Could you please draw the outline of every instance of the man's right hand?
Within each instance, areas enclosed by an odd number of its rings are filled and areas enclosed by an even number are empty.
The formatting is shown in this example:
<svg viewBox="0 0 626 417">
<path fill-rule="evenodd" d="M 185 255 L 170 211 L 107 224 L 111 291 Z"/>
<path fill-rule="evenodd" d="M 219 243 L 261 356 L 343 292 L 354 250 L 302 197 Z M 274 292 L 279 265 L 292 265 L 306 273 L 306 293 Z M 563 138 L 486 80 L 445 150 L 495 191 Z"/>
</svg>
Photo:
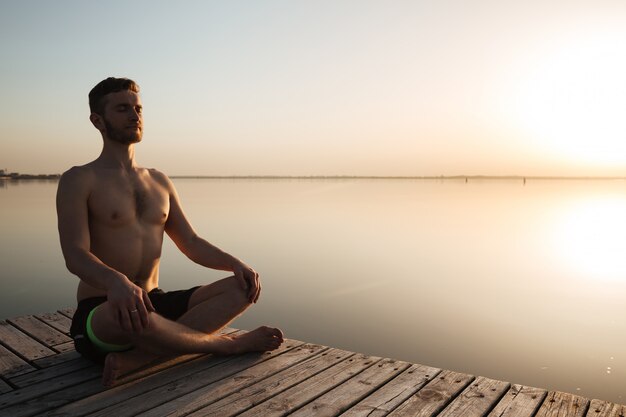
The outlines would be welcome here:
<svg viewBox="0 0 626 417">
<path fill-rule="evenodd" d="M 117 317 L 120 326 L 123 330 L 140 333 L 149 325 L 149 318 L 148 313 L 156 310 L 153 307 L 146 291 L 133 283 L 125 277 L 118 279 L 107 291 L 107 300 L 113 308 Z"/>
</svg>

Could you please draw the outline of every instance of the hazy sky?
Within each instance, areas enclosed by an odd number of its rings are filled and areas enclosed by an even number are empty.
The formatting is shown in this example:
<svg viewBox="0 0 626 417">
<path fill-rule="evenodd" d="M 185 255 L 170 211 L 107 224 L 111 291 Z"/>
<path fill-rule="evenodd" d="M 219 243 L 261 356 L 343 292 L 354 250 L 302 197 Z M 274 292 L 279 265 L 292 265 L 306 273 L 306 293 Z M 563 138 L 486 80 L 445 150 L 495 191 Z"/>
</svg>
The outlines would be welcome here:
<svg viewBox="0 0 626 417">
<path fill-rule="evenodd" d="M 106 76 L 128 76 L 141 85 L 145 123 L 144 141 L 137 148 L 139 164 L 158 168 L 170 175 L 444 175 L 467 174 L 504 175 L 626 175 L 626 2 L 558 0 L 316 1 L 58 1 L 0 0 L 0 168 L 29 173 L 58 173 L 98 157 L 102 139 L 88 120 L 87 92 Z"/>
</svg>

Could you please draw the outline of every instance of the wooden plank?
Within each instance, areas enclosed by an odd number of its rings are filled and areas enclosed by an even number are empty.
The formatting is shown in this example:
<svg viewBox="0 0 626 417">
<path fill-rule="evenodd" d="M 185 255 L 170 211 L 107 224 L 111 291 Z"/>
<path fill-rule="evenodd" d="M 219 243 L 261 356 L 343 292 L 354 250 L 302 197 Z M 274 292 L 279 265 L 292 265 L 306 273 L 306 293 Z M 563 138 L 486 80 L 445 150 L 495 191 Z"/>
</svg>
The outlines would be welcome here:
<svg viewBox="0 0 626 417">
<path fill-rule="evenodd" d="M 69 342 L 72 340 L 65 334 L 52 327 L 32 316 L 23 316 L 6 320 L 23 332 L 45 345 L 49 347 Z"/>
<path fill-rule="evenodd" d="M 389 416 L 426 417 L 435 416 L 475 378 L 470 375 L 444 370 L 435 378 L 397 408 L 389 414 Z"/>
<path fill-rule="evenodd" d="M 10 348 L 20 356 L 28 360 L 32 360 L 48 356 L 53 355 L 55 352 L 23 333 L 11 325 L 4 321 L 0 321 L 0 339 L 4 345 Z"/>
<path fill-rule="evenodd" d="M 91 374 L 92 378 L 58 390 L 50 392 L 28 400 L 14 404 L 2 409 L 2 413 L 6 413 L 7 416 L 18 417 L 42 416 L 45 411 L 53 408 L 59 405 L 66 404 L 93 393 L 104 390 L 104 388 L 101 384 L 100 378 L 94 378 Z M 30 389 L 32 386 L 17 390 L 17 392 Z"/>
<path fill-rule="evenodd" d="M 65 316 L 71 320 L 72 319 L 76 309 L 72 307 L 67 307 L 69 308 L 65 308 L 57 310 L 57 312 Z"/>
<path fill-rule="evenodd" d="M 36 369 L 21 358 L 16 355 L 1 345 L 0 346 L 0 376 L 8 378 L 30 372 Z"/>
<path fill-rule="evenodd" d="M 488 416 L 489 417 L 533 417 L 547 394 L 547 390 L 530 387 L 515 384 L 509 390 Z"/>
<path fill-rule="evenodd" d="M 91 367 L 95 367 L 96 365 L 89 361 L 83 358 L 78 358 L 73 360 L 61 363 L 57 365 L 42 369 L 8 379 L 11 383 L 19 388 L 25 387 L 29 385 L 56 378 L 63 375 Z"/>
<path fill-rule="evenodd" d="M 64 362 L 70 361 L 81 357 L 79 353 L 72 349 L 71 350 L 46 357 L 33 361 L 33 364 L 41 368 L 45 368 L 50 366 L 54 366 Z"/>
<path fill-rule="evenodd" d="M 341 415 L 344 417 L 380 417 L 385 416 L 401 404 L 431 380 L 437 376 L 441 370 L 440 369 L 414 364 L 397 377 L 351 408 Z"/>
<path fill-rule="evenodd" d="M 292 414 L 295 417 L 332 417 L 346 410 L 359 401 L 364 398 L 408 368 L 411 364 L 391 359 L 383 359 L 352 378 L 309 403 Z"/>
<path fill-rule="evenodd" d="M 14 389 L 8 383 L 1 379 L 0 380 L 0 394 L 12 391 Z"/>
<path fill-rule="evenodd" d="M 55 409 L 96 394 L 106 390 L 101 384 L 101 371 L 99 367 L 85 369 L 56 379 L 49 382 L 57 385 L 46 394 L 20 402 L 11 406 L 6 409 L 12 417 L 24 417 L 34 415 L 41 416 L 48 415 L 47 411 Z M 127 377 L 127 381 L 132 381 L 135 379 L 143 378 L 154 372 L 158 372 L 165 367 L 171 366 L 171 363 L 177 363 L 181 358 L 175 358 L 145 370 L 134 373 Z M 66 383 L 61 386 L 57 383 L 57 379 L 66 379 L 69 378 L 81 378 L 85 381 L 78 383 Z M 53 410 L 54 415 L 79 415 L 85 413 L 68 413 L 66 412 L 56 413 Z M 32 388 L 42 384 L 35 384 L 19 390 L 21 391 L 32 390 Z"/>
<path fill-rule="evenodd" d="M 132 405 L 128 402 L 119 405 L 121 414 L 115 409 L 115 416 L 134 416 L 144 411 L 141 415 L 145 417 L 152 416 L 160 417 L 166 415 L 172 416 L 185 415 L 235 392 L 251 385 L 264 378 L 272 375 L 283 369 L 303 361 L 325 349 L 323 346 L 307 344 L 286 351 L 281 354 L 267 353 L 261 355 L 255 354 L 250 357 L 258 363 L 250 363 L 243 366 L 240 360 L 234 360 L 224 364 L 223 370 L 215 368 L 208 375 L 195 378 L 184 384 L 179 381 L 159 388 L 158 394 L 160 405 L 154 408 L 133 400 Z M 207 377 L 217 377 L 221 371 L 224 376 L 207 384 Z M 111 415 L 111 410 L 102 410 L 107 413 L 99 415 Z M 149 396 L 154 396 L 156 392 L 152 391 Z M 266 360 L 259 361 L 262 356 Z"/>
<path fill-rule="evenodd" d="M 70 328 L 71 324 L 71 319 L 64 315 L 58 312 L 52 313 L 47 313 L 36 315 L 36 317 L 50 326 L 56 329 L 65 334 L 69 335 Z"/>
<path fill-rule="evenodd" d="M 100 377 L 101 371 L 98 367 L 93 367 L 57 377 L 53 380 L 40 382 L 11 392 L 0 395 L 0 408 L 8 407 L 16 405 L 20 408 L 25 401 L 36 399 L 38 403 L 44 395 L 50 393 L 55 392 L 67 387 L 80 384 Z M 15 411 L 7 414 L 13 416 L 24 415 Z"/>
<path fill-rule="evenodd" d="M 509 383 L 479 376 L 456 398 L 447 406 L 439 416 L 442 417 L 454 417 L 458 416 L 471 417 L 481 417 L 491 410 L 498 401 L 510 387 Z"/>
<path fill-rule="evenodd" d="M 535 417 L 584 417 L 590 402 L 588 399 L 571 394 L 560 392 L 550 391 L 538 411 Z"/>
<path fill-rule="evenodd" d="M 233 416 L 249 409 L 299 383 L 327 369 L 352 355 L 354 353 L 337 349 L 330 349 L 319 354 L 299 364 L 293 366 L 230 395 L 199 410 L 199 414 L 212 415 L 223 417 Z"/>
<path fill-rule="evenodd" d="M 359 373 L 373 365 L 379 358 L 359 354 L 353 356 L 322 372 L 317 374 L 305 381 L 286 390 L 266 401 L 248 410 L 240 415 L 249 417 L 254 416 L 284 416 L 300 408 L 309 402 L 332 389 Z"/>
<path fill-rule="evenodd" d="M 591 401 L 589 409 L 587 413 L 587 417 L 626 417 L 626 405 L 621 405 L 595 399 Z"/>
<path fill-rule="evenodd" d="M 197 368 L 205 369 L 233 358 L 231 358 L 192 354 L 194 355 L 184 355 L 164 360 L 146 368 L 126 376 L 121 383 L 110 389 L 104 389 L 101 384 L 100 379 L 89 382 L 83 386 L 77 386 L 51 394 L 46 398 L 47 408 L 42 408 L 37 404 L 27 404 L 41 416 L 52 416 L 85 415 L 115 404 L 144 393 L 169 382 L 181 374 L 186 375 L 192 374 Z"/>
<path fill-rule="evenodd" d="M 52 348 L 58 352 L 61 353 L 74 351 L 75 350 L 74 341 L 70 341 L 68 342 L 53 346 Z"/>
</svg>

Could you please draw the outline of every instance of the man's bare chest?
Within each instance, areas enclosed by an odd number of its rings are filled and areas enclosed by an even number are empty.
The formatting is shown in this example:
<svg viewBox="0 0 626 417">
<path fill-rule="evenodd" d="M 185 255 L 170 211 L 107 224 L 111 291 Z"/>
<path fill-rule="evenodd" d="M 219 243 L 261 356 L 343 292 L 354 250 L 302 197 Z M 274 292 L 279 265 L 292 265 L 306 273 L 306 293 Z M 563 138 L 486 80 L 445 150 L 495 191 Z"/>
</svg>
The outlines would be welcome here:
<svg viewBox="0 0 626 417">
<path fill-rule="evenodd" d="M 88 202 L 90 221 L 105 224 L 113 227 L 126 225 L 138 222 L 145 224 L 165 224 L 169 210 L 169 194 L 166 189 L 159 184 L 152 181 L 134 181 L 114 179 L 100 181 L 90 194 Z"/>
</svg>

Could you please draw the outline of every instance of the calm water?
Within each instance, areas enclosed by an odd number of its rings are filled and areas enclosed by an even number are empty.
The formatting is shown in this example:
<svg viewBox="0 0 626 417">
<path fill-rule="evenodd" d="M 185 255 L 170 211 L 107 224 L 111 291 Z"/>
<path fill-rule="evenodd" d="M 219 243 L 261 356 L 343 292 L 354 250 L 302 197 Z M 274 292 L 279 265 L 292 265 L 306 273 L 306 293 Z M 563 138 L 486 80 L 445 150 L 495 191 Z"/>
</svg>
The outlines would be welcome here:
<svg viewBox="0 0 626 417">
<path fill-rule="evenodd" d="M 233 325 L 247 329 L 264 323 L 280 326 L 288 337 L 535 386 L 566 391 L 622 403 L 626 402 L 626 195 L 625 181 L 515 181 L 361 180 L 280 180 L 176 179 L 176 185 L 189 218 L 203 237 L 248 262 L 262 274 L 263 292 L 260 302 Z M 0 318 L 49 311 L 73 305 L 77 279 L 65 270 L 58 243 L 54 203 L 56 181 L 0 182 Z M 190 263 L 166 240 L 161 269 L 161 287 L 169 289 L 191 286 L 225 276 Z"/>
</svg>

